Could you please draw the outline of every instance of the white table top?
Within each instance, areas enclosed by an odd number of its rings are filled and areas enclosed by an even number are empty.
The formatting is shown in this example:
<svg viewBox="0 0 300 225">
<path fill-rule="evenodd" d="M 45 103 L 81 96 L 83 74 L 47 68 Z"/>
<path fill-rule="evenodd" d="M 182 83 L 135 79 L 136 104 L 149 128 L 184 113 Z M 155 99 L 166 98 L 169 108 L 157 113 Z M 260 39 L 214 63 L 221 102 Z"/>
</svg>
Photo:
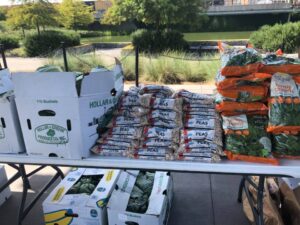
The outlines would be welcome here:
<svg viewBox="0 0 300 225">
<path fill-rule="evenodd" d="M 5 154 L 0 154 L 0 163 L 26 164 L 35 165 L 53 165 L 60 166 L 83 167 L 113 168 L 128 169 L 140 169 L 184 172 L 210 173 L 233 174 L 265 175 L 288 176 L 298 178 L 300 178 L 300 160 L 281 160 L 279 166 L 255 163 L 250 163 L 238 161 L 233 161 L 223 160 L 219 163 L 207 163 L 183 161 L 164 161 L 142 160 L 123 158 L 92 156 L 86 159 L 71 159 L 47 158 L 28 156 L 24 154 L 15 155 Z"/>
</svg>

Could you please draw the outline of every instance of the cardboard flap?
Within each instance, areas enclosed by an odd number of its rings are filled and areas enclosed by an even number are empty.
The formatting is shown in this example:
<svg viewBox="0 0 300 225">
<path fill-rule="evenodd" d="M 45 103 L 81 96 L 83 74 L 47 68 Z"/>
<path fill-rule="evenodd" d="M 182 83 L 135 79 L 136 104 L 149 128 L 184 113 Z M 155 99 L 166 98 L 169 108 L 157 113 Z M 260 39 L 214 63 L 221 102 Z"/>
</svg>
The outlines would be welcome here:
<svg viewBox="0 0 300 225">
<path fill-rule="evenodd" d="M 13 78 L 13 82 L 15 86 L 15 93 L 16 97 L 33 97 L 35 98 L 40 97 L 45 97 L 49 98 L 49 96 L 54 97 L 78 97 L 76 87 L 76 77 L 75 73 L 69 72 L 37 72 L 33 73 L 14 73 L 12 77 Z"/>
<path fill-rule="evenodd" d="M 93 192 L 90 196 L 89 200 L 86 205 L 90 207 L 94 207 L 96 206 L 99 208 L 103 207 L 107 205 L 107 202 L 115 184 L 118 177 L 120 173 L 120 170 L 110 170 L 104 169 L 106 170 L 102 170 L 103 177 L 102 178 Z M 90 174 L 88 175 L 92 175 L 94 174 Z M 98 171 L 100 171 L 99 168 Z"/>
<path fill-rule="evenodd" d="M 0 70 L 0 94 L 6 93 L 7 92 L 13 90 L 13 83 L 11 79 L 11 75 L 8 69 L 3 69 L 5 70 Z"/>
<path fill-rule="evenodd" d="M 162 211 L 163 203 L 166 197 L 168 197 L 165 195 L 169 193 L 166 193 L 170 179 L 170 177 L 167 172 L 162 172 L 158 171 L 155 173 L 155 177 L 153 187 L 151 194 L 149 198 L 149 203 L 148 208 L 146 212 L 146 214 L 151 215 L 160 215 L 161 211 Z"/>
<path fill-rule="evenodd" d="M 138 175 L 139 171 L 135 170 L 130 170 L 126 171 L 122 171 L 117 182 L 115 189 L 113 192 L 109 201 L 108 208 L 125 212 L 127 208 L 128 202 L 133 188 L 135 184 L 136 179 Z"/>
<path fill-rule="evenodd" d="M 68 191 L 80 178 L 84 172 L 86 170 L 83 168 L 73 168 L 75 169 L 71 170 L 63 180 L 48 197 L 46 200 L 48 203 L 57 204 L 66 204 L 64 203 L 66 202 L 62 201 Z"/>
</svg>

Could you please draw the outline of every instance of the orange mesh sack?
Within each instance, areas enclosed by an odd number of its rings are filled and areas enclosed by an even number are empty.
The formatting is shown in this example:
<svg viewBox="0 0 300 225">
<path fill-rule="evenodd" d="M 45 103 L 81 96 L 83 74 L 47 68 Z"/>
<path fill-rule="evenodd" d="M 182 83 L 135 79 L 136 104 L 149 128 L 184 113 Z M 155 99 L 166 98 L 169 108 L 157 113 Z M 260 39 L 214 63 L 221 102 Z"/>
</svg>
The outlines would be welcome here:
<svg viewBox="0 0 300 225">
<path fill-rule="evenodd" d="M 237 102 L 228 102 L 224 101 L 216 105 L 216 109 L 218 112 L 222 112 L 224 114 L 228 114 L 232 113 L 237 114 L 235 113 L 241 114 L 243 113 L 247 114 L 252 112 L 267 111 L 268 109 L 266 105 L 260 102 L 241 103 Z"/>
<path fill-rule="evenodd" d="M 254 73 L 241 77 L 235 77 L 225 78 L 227 77 L 221 75 L 221 73 L 218 73 L 216 77 L 216 85 L 218 89 L 218 90 L 225 89 L 233 88 L 243 86 L 251 86 L 262 85 L 266 85 L 266 82 L 264 81 L 271 79 L 272 75 L 271 74 L 263 73 Z"/>
<path fill-rule="evenodd" d="M 263 60 L 263 66 L 259 69 L 260 72 L 274 74 L 278 72 L 290 74 L 300 74 L 300 61 L 296 59 L 280 56 L 278 56 L 274 54 L 269 54 L 271 55 L 267 55 Z"/>
<path fill-rule="evenodd" d="M 273 75 L 271 82 L 271 97 L 269 100 L 269 121 L 268 132 L 281 132 L 288 131 L 295 132 L 300 131 L 300 108 L 299 83 L 299 79 L 286 74 L 281 73 L 277 73 Z"/>
<path fill-rule="evenodd" d="M 260 69 L 262 65 L 261 60 L 262 60 L 261 56 L 257 51 L 252 48 L 239 48 L 231 47 L 225 44 L 219 44 L 219 48 L 221 53 L 221 67 L 222 65 L 221 74 L 224 76 L 240 76 L 256 72 Z"/>
<path fill-rule="evenodd" d="M 252 162 L 265 163 L 271 164 L 278 165 L 278 161 L 272 156 L 271 151 L 271 142 L 270 137 L 265 128 L 266 128 L 268 121 L 267 116 L 261 115 L 247 115 L 244 114 L 236 116 L 222 116 L 223 120 L 223 127 L 225 135 L 225 152 L 229 160 L 239 160 Z"/>
</svg>

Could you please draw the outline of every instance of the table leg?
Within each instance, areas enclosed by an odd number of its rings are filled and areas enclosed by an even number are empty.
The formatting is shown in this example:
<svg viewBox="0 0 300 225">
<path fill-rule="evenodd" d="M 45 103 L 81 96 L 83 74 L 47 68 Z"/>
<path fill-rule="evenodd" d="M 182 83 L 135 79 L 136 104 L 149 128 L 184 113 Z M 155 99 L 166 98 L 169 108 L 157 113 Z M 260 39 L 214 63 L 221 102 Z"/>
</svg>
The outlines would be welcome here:
<svg viewBox="0 0 300 225">
<path fill-rule="evenodd" d="M 42 166 L 29 173 L 26 173 L 25 166 L 23 165 L 19 165 L 19 175 L 22 179 L 23 185 L 22 197 L 19 209 L 18 221 L 18 225 L 22 225 L 22 221 L 23 221 L 30 211 L 35 205 L 37 202 L 42 196 L 51 186 L 57 179 L 63 176 L 63 175 L 62 171 L 58 168 L 55 169 L 56 173 L 44 187 L 38 193 L 28 205 L 26 206 L 27 197 L 30 186 L 28 178 L 46 167 L 47 166 Z"/>
<path fill-rule="evenodd" d="M 252 179 L 248 176 L 244 176 L 241 181 L 239 189 L 238 201 L 241 202 L 242 198 L 242 191 L 244 190 L 245 193 L 251 208 L 253 215 L 255 224 L 260 225 L 264 225 L 264 220 L 263 203 L 265 178 L 267 178 L 263 175 L 260 175 L 258 185 L 255 184 Z M 257 192 L 257 194 L 256 199 L 257 199 L 256 203 L 254 202 L 252 193 L 251 193 L 248 188 L 250 184 L 253 188 L 255 188 Z M 246 181 L 247 183 L 248 185 L 246 185 Z"/>
</svg>

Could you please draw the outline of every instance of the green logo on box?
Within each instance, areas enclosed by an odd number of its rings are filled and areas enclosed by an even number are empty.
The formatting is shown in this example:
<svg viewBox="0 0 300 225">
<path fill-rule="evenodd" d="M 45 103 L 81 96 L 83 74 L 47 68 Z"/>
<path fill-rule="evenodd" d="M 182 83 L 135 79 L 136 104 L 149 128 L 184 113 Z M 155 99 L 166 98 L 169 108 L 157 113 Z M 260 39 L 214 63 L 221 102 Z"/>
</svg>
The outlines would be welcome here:
<svg viewBox="0 0 300 225">
<path fill-rule="evenodd" d="M 58 125 L 52 124 L 44 124 L 46 125 L 37 126 L 39 127 L 35 128 L 35 133 L 36 141 L 41 143 L 48 144 L 65 144 L 69 142 L 67 129 Z"/>
<path fill-rule="evenodd" d="M 3 127 L 0 127 L 0 139 L 4 139 L 5 137 L 5 135 Z"/>
</svg>

